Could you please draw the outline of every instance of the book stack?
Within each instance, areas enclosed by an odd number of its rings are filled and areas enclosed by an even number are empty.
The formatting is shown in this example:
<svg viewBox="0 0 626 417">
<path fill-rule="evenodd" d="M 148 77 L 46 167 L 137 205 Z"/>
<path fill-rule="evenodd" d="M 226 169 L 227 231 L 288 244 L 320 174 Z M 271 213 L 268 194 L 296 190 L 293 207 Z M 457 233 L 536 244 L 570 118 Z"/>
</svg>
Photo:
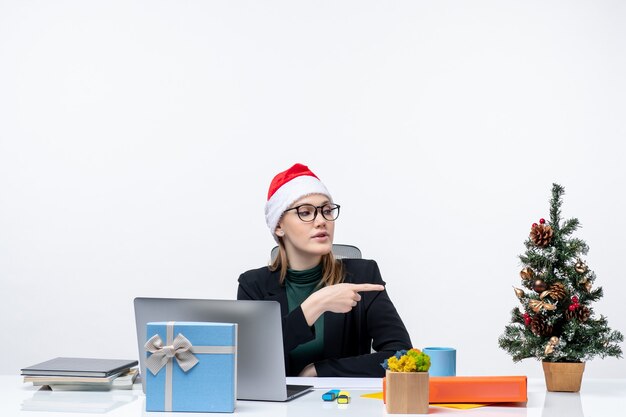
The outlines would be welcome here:
<svg viewBox="0 0 626 417">
<path fill-rule="evenodd" d="M 67 390 L 58 392 L 45 389 L 39 389 L 34 392 L 32 397 L 23 399 L 21 411 L 45 411 L 49 414 L 56 411 L 57 415 L 62 415 L 80 413 L 86 413 L 81 415 L 108 413 L 112 410 L 130 403 L 136 400 L 141 390 L 93 390 L 85 391 Z"/>
<path fill-rule="evenodd" d="M 59 357 L 21 369 L 21 374 L 24 378 L 25 383 L 31 383 L 35 386 L 46 386 L 53 390 L 65 390 L 98 391 L 114 389 L 131 389 L 138 374 L 136 366 L 139 363 L 135 360 L 104 359 L 92 358 L 75 358 Z"/>
</svg>

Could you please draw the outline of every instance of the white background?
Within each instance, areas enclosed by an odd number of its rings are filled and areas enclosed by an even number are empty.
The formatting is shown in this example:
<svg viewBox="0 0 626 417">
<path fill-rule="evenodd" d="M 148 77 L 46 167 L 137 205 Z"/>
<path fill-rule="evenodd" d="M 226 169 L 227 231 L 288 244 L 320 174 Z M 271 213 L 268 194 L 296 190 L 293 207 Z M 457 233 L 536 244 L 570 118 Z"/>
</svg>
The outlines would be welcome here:
<svg viewBox="0 0 626 417">
<path fill-rule="evenodd" d="M 94 1 L 0 0 L 0 372 L 5 373 L 57 356 L 137 357 L 132 299 L 137 296 L 235 298 L 239 273 L 267 264 L 273 243 L 262 214 L 271 177 L 296 162 L 305 163 L 322 179 L 342 208 L 334 242 L 358 245 L 366 258 L 376 259 L 416 347 L 444 345 L 458 347 L 458 375 L 541 374 L 540 364 L 532 359 L 515 364 L 496 342 L 517 303 L 512 286 L 520 286 L 518 258 L 532 223 L 547 215 L 552 182 L 565 186 L 564 218 L 577 217 L 584 227 L 576 234 L 592 248 L 586 260 L 606 292 L 594 309 L 608 317 L 611 328 L 626 331 L 624 237 L 625 230 L 626 42 L 626 3 L 619 1 Z M 626 361 L 611 358 L 587 363 L 588 376 L 624 377 Z"/>
</svg>

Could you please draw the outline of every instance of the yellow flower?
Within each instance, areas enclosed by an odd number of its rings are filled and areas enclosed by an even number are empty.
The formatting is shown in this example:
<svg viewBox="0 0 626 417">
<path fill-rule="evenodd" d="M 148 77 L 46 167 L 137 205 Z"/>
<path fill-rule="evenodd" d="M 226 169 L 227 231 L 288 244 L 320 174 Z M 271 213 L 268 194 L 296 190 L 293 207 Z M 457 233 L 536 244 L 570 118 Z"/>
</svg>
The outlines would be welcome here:
<svg viewBox="0 0 626 417">
<path fill-rule="evenodd" d="M 425 354 L 418 349 L 413 348 L 407 351 L 399 351 L 393 356 L 387 359 L 381 364 L 384 368 L 394 372 L 427 372 L 430 367 L 430 360 L 429 356 Z"/>
<path fill-rule="evenodd" d="M 400 364 L 401 372 L 415 372 L 416 370 L 416 363 L 414 359 L 412 357 L 408 356 L 402 356 L 400 360 Z"/>
<path fill-rule="evenodd" d="M 398 372 L 398 359 L 394 356 L 393 356 L 388 359 L 388 366 L 389 370 L 396 372 Z"/>
<path fill-rule="evenodd" d="M 397 372 L 413 372 L 417 369 L 415 360 L 412 357 L 404 355 L 399 360 L 395 356 L 388 359 L 388 366 L 390 371 Z"/>
</svg>

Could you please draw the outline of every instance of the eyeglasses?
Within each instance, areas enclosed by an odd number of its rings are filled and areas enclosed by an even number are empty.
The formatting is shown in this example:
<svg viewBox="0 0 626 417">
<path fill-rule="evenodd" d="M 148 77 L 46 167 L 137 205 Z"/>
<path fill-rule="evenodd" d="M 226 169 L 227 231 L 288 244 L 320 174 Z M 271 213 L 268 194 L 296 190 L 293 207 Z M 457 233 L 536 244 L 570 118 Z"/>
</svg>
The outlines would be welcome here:
<svg viewBox="0 0 626 417">
<path fill-rule="evenodd" d="M 299 218 L 304 222 L 311 222 L 315 220 L 318 213 L 318 209 L 324 219 L 328 221 L 333 221 L 337 219 L 339 215 L 340 209 L 340 205 L 336 204 L 327 204 L 320 206 L 315 206 L 311 204 L 304 204 L 285 210 L 284 213 L 290 211 L 295 210 Z"/>
</svg>

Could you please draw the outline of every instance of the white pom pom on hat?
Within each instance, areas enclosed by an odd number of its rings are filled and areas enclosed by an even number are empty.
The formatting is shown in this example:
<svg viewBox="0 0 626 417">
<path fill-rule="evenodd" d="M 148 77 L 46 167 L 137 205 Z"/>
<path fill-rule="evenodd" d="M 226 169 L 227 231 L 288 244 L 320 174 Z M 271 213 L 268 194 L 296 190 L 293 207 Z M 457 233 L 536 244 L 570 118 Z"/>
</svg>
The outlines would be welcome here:
<svg viewBox="0 0 626 417">
<path fill-rule="evenodd" d="M 322 194 L 328 196 L 332 202 L 332 197 L 325 186 L 307 166 L 297 163 L 288 169 L 276 175 L 273 179 L 269 187 L 267 201 L 265 207 L 265 212 L 266 222 L 274 239 L 278 242 L 278 238 L 274 233 L 280 219 L 284 211 L 290 207 L 294 202 L 305 196 L 313 194 Z"/>
</svg>

